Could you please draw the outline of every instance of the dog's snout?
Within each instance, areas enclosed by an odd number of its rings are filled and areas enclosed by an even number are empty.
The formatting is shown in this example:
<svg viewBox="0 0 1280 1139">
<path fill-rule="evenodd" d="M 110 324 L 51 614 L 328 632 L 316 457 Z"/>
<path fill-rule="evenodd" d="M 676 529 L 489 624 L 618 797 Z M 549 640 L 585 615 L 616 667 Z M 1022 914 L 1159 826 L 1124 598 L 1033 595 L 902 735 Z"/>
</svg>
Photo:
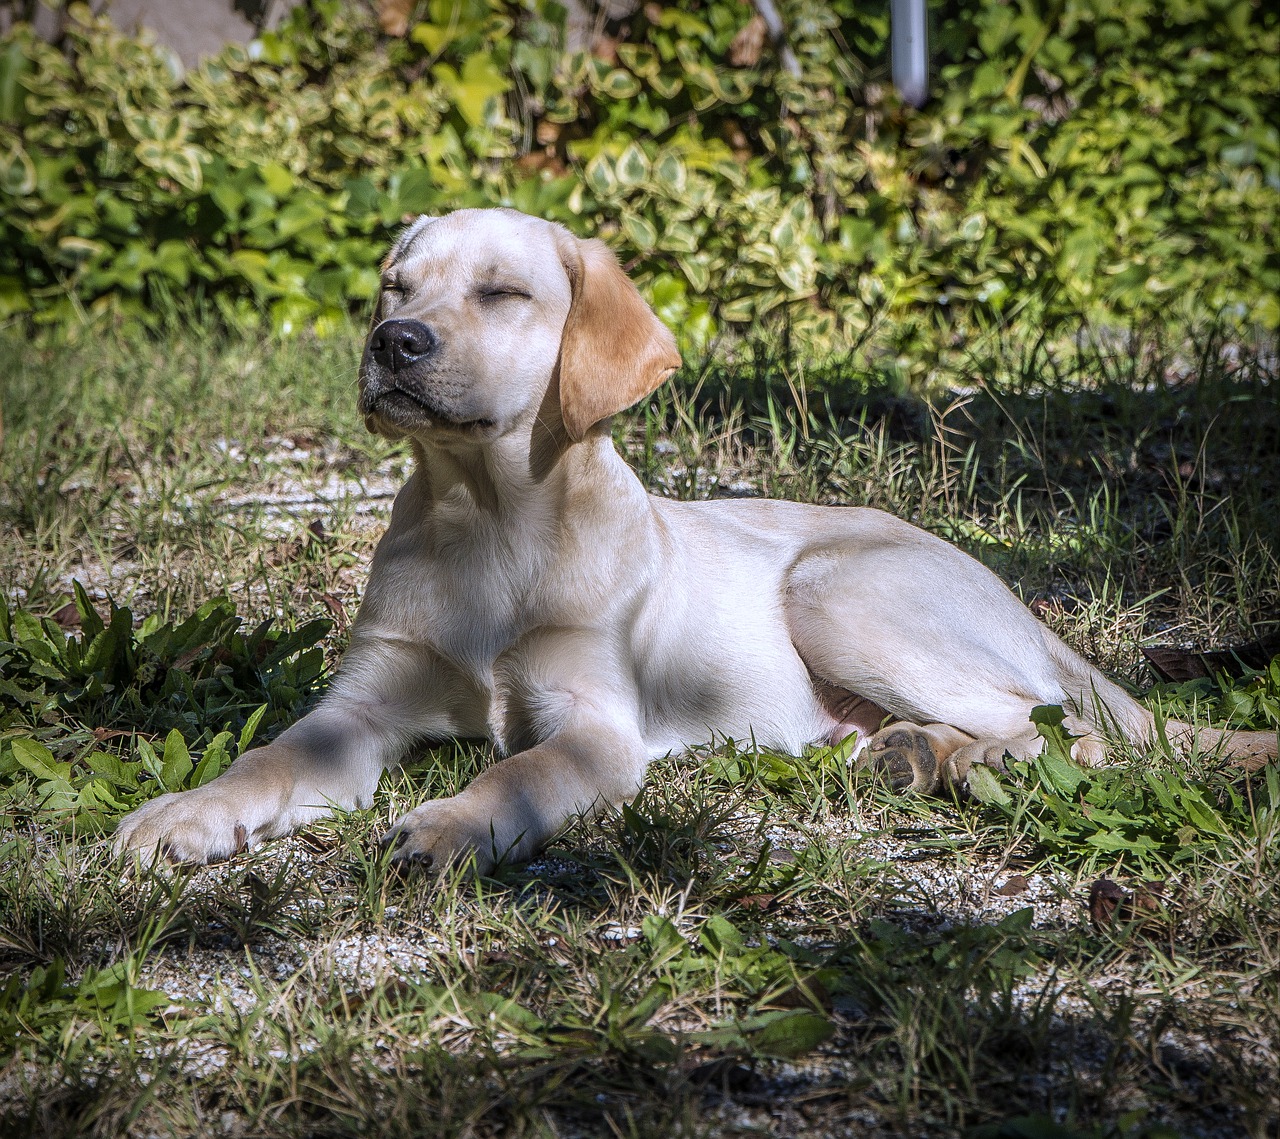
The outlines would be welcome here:
<svg viewBox="0 0 1280 1139">
<path fill-rule="evenodd" d="M 409 320 L 388 320 L 378 326 L 371 335 L 369 345 L 370 355 L 376 363 L 394 372 L 408 367 L 432 352 L 436 345 L 436 338 L 428 327 L 421 322 Z"/>
</svg>

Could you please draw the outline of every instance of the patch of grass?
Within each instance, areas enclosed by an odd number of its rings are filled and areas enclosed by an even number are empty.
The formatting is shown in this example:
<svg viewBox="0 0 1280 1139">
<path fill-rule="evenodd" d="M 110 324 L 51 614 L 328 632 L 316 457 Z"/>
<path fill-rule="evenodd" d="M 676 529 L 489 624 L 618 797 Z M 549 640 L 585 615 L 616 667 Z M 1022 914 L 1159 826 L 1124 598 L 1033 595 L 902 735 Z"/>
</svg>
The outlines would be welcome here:
<svg viewBox="0 0 1280 1139">
<path fill-rule="evenodd" d="M 1118 749 L 1108 770 L 1078 770 L 1051 715 L 1044 757 L 983 780 L 965 800 L 904 799 L 850 767 L 840 747 L 789 758 L 733 740 L 655 764 L 643 795 L 619 813 L 568 827 L 536 863 L 434 882 L 391 872 L 375 838 L 403 810 L 462 788 L 492 756 L 488 746 L 460 742 L 425 751 L 385 777 L 373 811 L 335 817 L 220 866 L 121 878 L 100 837 L 136 801 L 207 778 L 314 698 L 338 653 L 406 456 L 364 433 L 352 400 L 359 330 L 272 345 L 196 322 L 152 343 L 0 339 L 7 435 L 0 459 L 0 814 L 0 1133 L 21 1135 L 244 1134 L 747 1136 L 880 1134 L 1042 1136 L 1275 1135 L 1280 995 L 1280 793 L 1274 769 L 1247 776 L 1205 753 L 1186 762 Z M 1225 647 L 1271 634 L 1280 623 L 1279 408 L 1272 350 L 1203 336 L 1104 338 L 1053 346 L 1005 333 L 929 403 L 844 363 L 805 368 L 763 343 L 722 351 L 618 424 L 617 442 L 656 494 L 764 494 L 885 507 L 955 541 L 995 567 L 1061 635 L 1169 716 L 1238 727 L 1276 727 L 1280 666 L 1156 687 L 1137 647 L 1148 640 Z"/>
</svg>

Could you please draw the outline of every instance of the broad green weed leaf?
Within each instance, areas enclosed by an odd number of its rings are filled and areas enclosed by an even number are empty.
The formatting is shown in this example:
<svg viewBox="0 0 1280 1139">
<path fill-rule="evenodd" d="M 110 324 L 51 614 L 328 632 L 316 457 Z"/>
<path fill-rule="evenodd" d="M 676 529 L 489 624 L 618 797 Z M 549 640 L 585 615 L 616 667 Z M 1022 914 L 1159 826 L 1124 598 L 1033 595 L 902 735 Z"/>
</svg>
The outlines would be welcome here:
<svg viewBox="0 0 1280 1139">
<path fill-rule="evenodd" d="M 70 790 L 71 762 L 58 762 L 48 748 L 36 741 L 22 738 L 17 738 L 10 741 L 13 755 L 22 766 L 42 781 L 63 785 Z"/>
<path fill-rule="evenodd" d="M 493 992 L 481 992 L 475 997 L 475 1001 L 485 1016 L 492 1018 L 507 1027 L 525 1034 L 533 1034 L 538 1032 L 544 1027 L 544 1023 L 539 1017 L 512 999 Z"/>
<path fill-rule="evenodd" d="M 76 608 L 80 619 L 81 629 L 86 638 L 91 639 L 103 630 L 105 626 L 95 607 L 83 587 L 78 581 L 73 581 L 73 591 Z"/>
<path fill-rule="evenodd" d="M 223 731 L 216 736 L 207 746 L 189 781 L 189 786 L 193 789 L 204 785 L 221 774 L 228 764 L 227 746 L 231 740 L 231 733 Z"/>
<path fill-rule="evenodd" d="M 678 955 L 687 949 L 687 943 L 677 927 L 670 919 L 660 915 L 652 914 L 645 916 L 641 924 L 642 935 L 655 955 L 662 958 Z"/>
<path fill-rule="evenodd" d="M 150 742 L 138 737 L 136 744 L 141 765 L 153 778 L 161 788 L 165 788 L 162 772 L 162 764 Z"/>
<path fill-rule="evenodd" d="M 721 915 L 713 915 L 705 924 L 699 934 L 699 938 L 704 947 L 711 953 L 719 956 L 734 957 L 739 956 L 743 953 L 744 945 L 741 934 L 729 920 Z"/>
<path fill-rule="evenodd" d="M 1036 757 L 1035 765 L 1040 774 L 1056 792 L 1064 797 L 1072 797 L 1080 784 L 1088 780 L 1089 776 L 1080 766 L 1058 754 L 1053 750 L 1047 748 L 1040 756 Z"/>
<path fill-rule="evenodd" d="M 1012 798 L 1001 784 L 999 778 L 985 764 L 975 764 L 968 773 L 967 785 L 971 794 L 981 802 L 991 805 L 1006 807 L 1012 805 Z"/>
<path fill-rule="evenodd" d="M 830 1038 L 836 1029 L 828 1018 L 808 1010 L 788 1010 L 780 1013 L 766 1014 L 765 1023 L 748 1036 L 752 1049 L 759 1054 L 789 1058 L 795 1058 L 810 1052 Z"/>
<path fill-rule="evenodd" d="M 1192 822 L 1203 832 L 1221 835 L 1227 833 L 1221 820 L 1216 811 L 1204 801 L 1203 795 L 1196 789 L 1189 787 L 1178 788 L 1178 800 Z"/>
<path fill-rule="evenodd" d="M 175 728 L 170 731 L 166 737 L 160 774 L 160 780 L 165 789 L 171 791 L 180 790 L 193 765 L 186 743 L 181 733 Z"/>
<path fill-rule="evenodd" d="M 263 704 L 256 709 L 250 716 L 240 734 L 237 743 L 238 754 L 242 754 L 248 749 L 267 710 L 267 705 Z"/>
</svg>

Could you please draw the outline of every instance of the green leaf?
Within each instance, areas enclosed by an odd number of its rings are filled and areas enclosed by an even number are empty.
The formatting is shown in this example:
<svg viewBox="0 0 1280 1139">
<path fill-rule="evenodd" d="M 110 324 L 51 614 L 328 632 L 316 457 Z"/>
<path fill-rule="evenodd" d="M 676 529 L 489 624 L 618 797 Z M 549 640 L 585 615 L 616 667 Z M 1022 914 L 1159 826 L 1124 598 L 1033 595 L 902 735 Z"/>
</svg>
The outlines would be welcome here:
<svg viewBox="0 0 1280 1139">
<path fill-rule="evenodd" d="M 584 181 L 598 197 L 609 197 L 616 191 L 618 184 L 613 162 L 606 153 L 600 152 L 588 162 L 584 170 Z"/>
<path fill-rule="evenodd" d="M 293 191 L 296 181 L 292 172 L 278 162 L 268 162 L 259 168 L 258 173 L 269 192 L 277 198 L 284 198 Z"/>
<path fill-rule="evenodd" d="M 58 762 L 48 748 L 36 741 L 19 737 L 9 741 L 15 759 L 27 770 L 43 781 L 57 784 L 70 790 L 71 762 Z"/>
<path fill-rule="evenodd" d="M 262 704 L 251 714 L 240 733 L 237 744 L 237 754 L 242 754 L 248 749 L 269 706 Z"/>
<path fill-rule="evenodd" d="M 23 147 L 16 140 L 11 142 L 7 150 L 0 157 L 0 193 L 15 197 L 26 196 L 34 193 L 37 185 L 37 175 L 35 165 Z"/>
<path fill-rule="evenodd" d="M 186 743 L 181 733 L 175 727 L 167 734 L 160 773 L 160 780 L 165 789 L 171 791 L 181 790 L 187 776 L 191 771 L 193 766 Z"/>
<path fill-rule="evenodd" d="M 696 292 L 703 293 L 707 291 L 710 285 L 711 276 L 709 262 L 705 256 L 677 257 L 677 263 L 687 279 Z"/>
<path fill-rule="evenodd" d="M 795 1058 L 810 1052 L 834 1035 L 835 1027 L 827 1017 L 808 1010 L 787 1010 L 765 1015 L 763 1025 L 749 1034 L 748 1039 L 753 1050 L 762 1055 Z"/>
<path fill-rule="evenodd" d="M 467 58 L 460 73 L 447 63 L 438 63 L 431 70 L 444 92 L 470 126 L 477 127 L 485 124 L 491 102 L 510 88 L 510 83 L 499 71 L 492 57 L 486 53 L 476 53 Z"/>
<path fill-rule="evenodd" d="M 641 85 L 638 79 L 629 71 L 619 68 L 611 71 L 601 80 L 594 84 L 595 90 L 601 95 L 607 98 L 619 101 L 631 99 L 641 91 Z"/>
<path fill-rule="evenodd" d="M 26 93 L 21 81 L 31 68 L 22 43 L 17 38 L 10 38 L 0 50 L 0 122 L 16 125 L 26 119 L 25 100 Z"/>
<path fill-rule="evenodd" d="M 699 934 L 700 941 L 709 952 L 718 956 L 733 957 L 741 956 L 744 950 L 744 944 L 741 934 L 729 920 L 721 915 L 713 915 L 704 925 Z"/>
<path fill-rule="evenodd" d="M 648 158 L 637 143 L 632 143 L 625 148 L 617 162 L 615 168 L 616 177 L 621 184 L 628 187 L 637 186 L 644 182 L 649 175 L 650 165 Z"/>
<path fill-rule="evenodd" d="M 643 216 L 626 211 L 622 214 L 621 221 L 622 228 L 629 241 L 641 252 L 650 252 L 657 243 L 657 233 L 652 223 Z"/>
<path fill-rule="evenodd" d="M 1035 759 L 1036 768 L 1052 789 L 1060 795 L 1067 798 L 1072 797 L 1081 783 L 1087 782 L 1089 776 L 1080 766 L 1062 756 L 1054 750 L 1046 748 L 1044 752 Z"/>
<path fill-rule="evenodd" d="M 73 594 L 76 607 L 80 620 L 81 630 L 86 638 L 91 639 L 104 630 L 104 623 L 82 585 L 77 581 L 73 581 Z"/>
<path fill-rule="evenodd" d="M 997 777 L 987 765 L 975 763 L 969 771 L 966 783 L 971 794 L 982 803 L 1007 807 L 1012 805 L 1012 799 Z"/>
<path fill-rule="evenodd" d="M 231 733 L 224 731 L 215 736 L 206 748 L 189 781 L 189 787 L 193 789 L 203 786 L 222 773 L 229 762 L 227 747 L 231 740 Z"/>
<path fill-rule="evenodd" d="M 687 948 L 687 943 L 674 923 L 663 915 L 650 914 L 645 916 L 641 924 L 642 935 L 653 953 L 661 959 L 684 952 Z"/>
</svg>

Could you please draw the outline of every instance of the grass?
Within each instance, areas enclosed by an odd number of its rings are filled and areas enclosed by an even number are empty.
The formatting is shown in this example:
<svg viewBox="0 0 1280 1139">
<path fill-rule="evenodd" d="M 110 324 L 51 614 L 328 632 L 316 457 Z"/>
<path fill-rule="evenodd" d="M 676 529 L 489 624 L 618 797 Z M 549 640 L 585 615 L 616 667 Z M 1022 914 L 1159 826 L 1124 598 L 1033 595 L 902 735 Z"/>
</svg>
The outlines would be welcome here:
<svg viewBox="0 0 1280 1139">
<path fill-rule="evenodd" d="M 403 810 L 464 785 L 490 757 L 481 744 L 447 744 L 387 775 L 373 811 L 330 820 L 217 867 L 121 878 L 99 838 L 132 802 L 204 779 L 315 698 L 322 664 L 336 659 L 406 455 L 363 432 L 352 398 L 360 331 L 278 343 L 218 332 L 199 321 L 150 343 L 0 336 L 6 438 L 0 460 L 0 583 L 12 609 L 0 634 L 0 1133 L 20 1135 L 737 1135 L 1276 1136 L 1280 987 L 1280 782 L 1274 769 L 1247 776 L 1204 754 L 1183 765 L 1154 748 L 1086 778 L 1065 761 L 1051 721 L 1045 762 L 1017 769 L 963 802 L 897 797 L 824 749 L 797 761 L 732 741 L 656 764 L 643 797 L 615 817 L 569 827 L 537 863 L 436 882 L 389 873 L 375 838 Z M 1015 331 L 975 349 L 971 367 L 926 402 L 847 361 L 808 367 L 760 344 L 688 366 L 679 383 L 618 425 L 618 444 L 657 494 L 757 494 L 882 506 L 949 537 L 992 565 L 1071 643 L 1168 712 L 1266 728 L 1280 723 L 1280 666 L 1154 688 L 1141 643 L 1228 647 L 1274 634 L 1280 622 L 1280 419 L 1273 346 L 1224 344 L 1211 333 L 1102 337 L 1051 348 Z M 112 597 L 119 633 L 94 640 Z"/>
</svg>

